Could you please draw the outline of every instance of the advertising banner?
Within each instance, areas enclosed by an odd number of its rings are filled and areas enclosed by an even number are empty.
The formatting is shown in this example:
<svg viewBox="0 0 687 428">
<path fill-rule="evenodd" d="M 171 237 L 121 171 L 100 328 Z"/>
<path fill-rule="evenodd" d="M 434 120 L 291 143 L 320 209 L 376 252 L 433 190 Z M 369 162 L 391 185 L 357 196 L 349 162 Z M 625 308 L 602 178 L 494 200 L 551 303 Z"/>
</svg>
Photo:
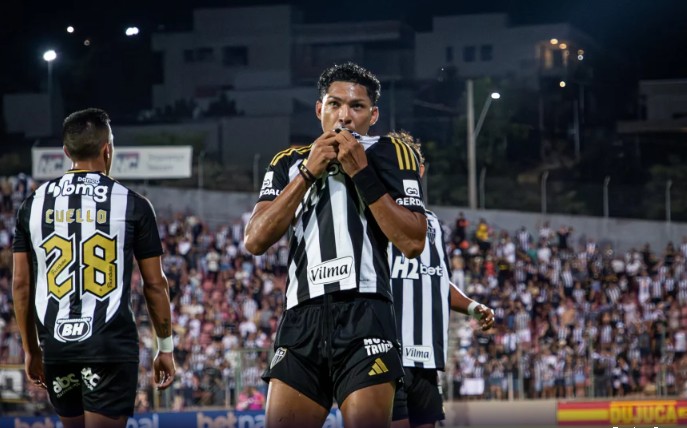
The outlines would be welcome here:
<svg viewBox="0 0 687 428">
<path fill-rule="evenodd" d="M 126 428 L 264 428 L 264 411 L 235 411 L 227 410 L 223 411 L 215 410 L 213 411 L 189 411 L 144 413 L 136 414 L 128 420 Z M 0 417 L 0 428 L 64 428 L 57 415 L 48 417 Z M 333 409 L 325 421 L 322 428 L 343 428 L 342 417 L 339 409 Z"/>
<path fill-rule="evenodd" d="M 557 420 L 559 426 L 583 426 L 587 425 L 612 427 L 679 426 L 687 426 L 687 400 L 652 400 L 650 401 L 619 401 L 579 402 L 559 402 L 557 409 Z"/>
<path fill-rule="evenodd" d="M 192 146 L 164 146 L 148 147 L 126 146 L 121 147 L 115 146 L 111 175 L 116 179 L 155 179 L 186 178 L 191 177 L 192 169 Z M 53 179 L 61 175 L 71 167 L 71 162 L 61 148 L 32 148 L 32 175 L 34 179 L 41 180 Z"/>
</svg>

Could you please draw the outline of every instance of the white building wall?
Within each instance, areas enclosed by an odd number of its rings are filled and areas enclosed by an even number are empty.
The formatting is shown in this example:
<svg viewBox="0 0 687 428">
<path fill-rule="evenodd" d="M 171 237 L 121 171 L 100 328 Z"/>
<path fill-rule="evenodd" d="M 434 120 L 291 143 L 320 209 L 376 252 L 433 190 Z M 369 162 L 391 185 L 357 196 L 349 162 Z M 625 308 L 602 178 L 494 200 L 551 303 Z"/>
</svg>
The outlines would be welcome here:
<svg viewBox="0 0 687 428">
<path fill-rule="evenodd" d="M 194 27 L 191 32 L 181 33 L 158 33 L 153 36 L 153 50 L 161 52 L 163 56 L 164 82 L 153 87 L 153 107 L 161 108 L 179 99 L 200 98 L 214 98 L 222 88 L 232 87 L 236 88 L 245 83 L 252 87 L 263 86 L 267 87 L 284 86 L 290 83 L 291 32 L 292 12 L 290 6 L 273 6 L 267 7 L 227 8 L 219 9 L 202 9 L 194 11 Z M 247 64 L 235 66 L 223 65 L 223 49 L 227 46 L 247 48 Z M 184 50 L 211 47 L 214 58 L 206 62 L 185 62 Z"/>
<path fill-rule="evenodd" d="M 433 18 L 433 31 L 416 34 L 416 59 L 415 63 L 417 76 L 421 79 L 430 79 L 436 77 L 438 70 L 445 66 L 450 65 L 457 67 L 458 74 L 463 77 L 485 76 L 500 77 L 510 76 L 526 80 L 535 77 L 538 71 L 539 45 L 548 43 L 551 38 L 557 38 L 561 40 L 569 40 L 572 34 L 571 27 L 567 24 L 558 24 L 512 27 L 508 26 L 506 14 L 488 14 L 439 17 Z M 475 46 L 475 59 L 471 62 L 464 61 L 463 51 L 466 46 Z M 492 60 L 482 60 L 480 53 L 481 47 L 487 45 L 492 47 Z M 453 51 L 453 61 L 447 61 L 446 50 L 450 46 Z"/>
</svg>

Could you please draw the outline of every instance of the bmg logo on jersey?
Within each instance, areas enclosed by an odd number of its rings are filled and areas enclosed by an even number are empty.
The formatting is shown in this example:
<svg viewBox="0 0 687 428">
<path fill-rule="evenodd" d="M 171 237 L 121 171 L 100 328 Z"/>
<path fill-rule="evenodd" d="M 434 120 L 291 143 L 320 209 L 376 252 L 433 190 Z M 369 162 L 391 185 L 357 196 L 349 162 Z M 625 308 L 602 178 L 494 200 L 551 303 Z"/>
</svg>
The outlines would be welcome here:
<svg viewBox="0 0 687 428">
<path fill-rule="evenodd" d="M 85 385 L 87 387 L 92 391 L 97 387 L 101 379 L 99 375 L 92 372 L 92 370 L 90 367 L 86 367 L 81 370 L 81 375 Z"/>
<path fill-rule="evenodd" d="M 55 338 L 63 342 L 68 342 L 81 341 L 89 337 L 90 337 L 92 326 L 92 318 L 88 317 L 72 319 L 60 319 L 56 321 L 55 328 Z"/>
<path fill-rule="evenodd" d="M 66 182 L 61 184 L 57 182 L 51 182 L 47 190 L 48 193 L 52 193 L 53 197 L 61 196 L 81 195 L 92 196 L 95 202 L 105 202 L 108 197 L 108 187 L 99 185 L 94 187 L 91 183 L 82 183 L 74 184 Z"/>
<path fill-rule="evenodd" d="M 56 377 L 53 382 L 53 390 L 57 397 L 60 397 L 74 388 L 80 385 L 79 379 L 77 378 L 75 374 L 71 373 L 67 375 L 62 377 Z"/>
</svg>

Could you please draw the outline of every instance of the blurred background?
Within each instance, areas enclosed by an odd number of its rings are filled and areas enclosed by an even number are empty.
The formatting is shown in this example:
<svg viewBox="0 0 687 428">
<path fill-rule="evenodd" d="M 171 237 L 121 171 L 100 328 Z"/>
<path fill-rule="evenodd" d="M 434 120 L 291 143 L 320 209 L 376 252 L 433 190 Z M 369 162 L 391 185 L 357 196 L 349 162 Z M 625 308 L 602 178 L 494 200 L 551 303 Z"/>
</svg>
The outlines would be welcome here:
<svg viewBox="0 0 687 428">
<path fill-rule="evenodd" d="M 646 1 L 387 1 L 328 4 L 311 1 L 243 1 L 55 2 L 8 0 L 0 8 L 0 95 L 0 198 L 0 410 L 17 413 L 51 413 L 44 394 L 23 383 L 21 345 L 13 319 L 11 293 L 11 244 L 16 206 L 42 181 L 69 167 L 60 156 L 61 120 L 72 111 L 94 106 L 110 112 L 118 157 L 114 175 L 150 198 L 158 212 L 174 306 L 179 379 L 170 393 L 154 395 L 147 374 L 153 342 L 137 276 L 133 280 L 134 304 L 141 327 L 140 410 L 239 405 L 239 399 L 266 392 L 258 376 L 271 356 L 271 344 L 283 305 L 287 243 L 283 240 L 262 257 L 250 257 L 242 246 L 242 232 L 271 156 L 289 146 L 309 144 L 322 132 L 314 114 L 317 77 L 326 66 L 351 60 L 372 70 L 382 82 L 381 120 L 370 132 L 376 135 L 403 128 L 421 140 L 428 164 L 425 186 L 428 204 L 445 222 L 454 278 L 469 295 L 497 309 L 497 327 L 486 334 L 476 333 L 466 318 L 452 315 L 450 363 L 443 382 L 447 400 L 505 400 L 629 396 L 684 396 L 687 382 L 687 277 L 685 273 L 687 221 L 687 65 L 683 26 L 687 2 L 666 0 Z M 146 170 L 140 157 L 171 152 L 184 150 L 162 173 Z"/>
</svg>

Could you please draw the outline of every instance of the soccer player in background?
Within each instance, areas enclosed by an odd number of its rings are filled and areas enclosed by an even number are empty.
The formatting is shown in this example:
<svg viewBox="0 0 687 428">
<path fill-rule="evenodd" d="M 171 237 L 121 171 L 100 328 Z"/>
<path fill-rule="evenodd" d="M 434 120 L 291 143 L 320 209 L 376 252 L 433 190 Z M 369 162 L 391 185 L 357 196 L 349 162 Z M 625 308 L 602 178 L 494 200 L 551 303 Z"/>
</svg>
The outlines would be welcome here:
<svg viewBox="0 0 687 428">
<path fill-rule="evenodd" d="M 130 286 L 134 256 L 138 262 L 144 284 L 143 288 L 149 314 L 158 338 L 158 353 L 154 360 L 154 378 L 159 390 L 170 386 L 175 376 L 168 283 L 161 266 L 162 249 L 153 208 L 149 201 L 108 176 L 113 161 L 113 138 L 109 117 L 105 111 L 92 108 L 70 114 L 63 123 L 63 149 L 72 162 L 72 168 L 59 178 L 46 182 L 25 200 L 18 211 L 13 249 L 13 295 L 15 312 L 25 354 L 25 368 L 29 380 L 47 389 L 51 401 L 65 428 L 123 428 L 134 411 L 138 375 L 139 347 L 138 333 L 130 303 Z"/>
<path fill-rule="evenodd" d="M 445 418 L 441 390 L 438 380 L 438 370 L 445 370 L 447 357 L 449 309 L 471 316 L 476 319 L 483 330 L 489 330 L 494 324 L 494 314 L 492 310 L 468 298 L 450 280 L 450 264 L 442 227 L 437 216 L 432 212 L 426 209 L 427 232 L 424 250 L 418 258 L 408 258 L 390 243 L 389 262 L 391 270 L 391 280 L 397 323 L 397 329 L 402 347 L 402 357 L 405 374 L 403 385 L 398 388 L 395 395 L 392 426 L 396 428 L 413 427 L 429 428 Z M 408 146 L 417 159 L 420 177 L 425 173 L 425 161 L 419 145 L 408 132 L 390 132 L 389 137 Z"/>
<path fill-rule="evenodd" d="M 387 251 L 389 240 L 411 259 L 421 253 L 425 242 L 426 222 L 417 166 L 405 145 L 385 137 L 371 137 L 366 135 L 379 116 L 380 82 L 371 72 L 351 62 L 329 67 L 321 75 L 318 84 L 319 96 L 314 109 L 323 131 L 311 146 L 284 150 L 274 157 L 265 175 L 258 201 L 246 229 L 245 246 L 252 254 L 261 254 L 289 230 L 291 234 L 285 311 L 275 341 L 275 355 L 264 377 L 269 383 L 265 427 L 322 427 L 335 397 L 347 427 L 389 427 L 396 382 L 403 376 L 390 285 Z"/>
</svg>

